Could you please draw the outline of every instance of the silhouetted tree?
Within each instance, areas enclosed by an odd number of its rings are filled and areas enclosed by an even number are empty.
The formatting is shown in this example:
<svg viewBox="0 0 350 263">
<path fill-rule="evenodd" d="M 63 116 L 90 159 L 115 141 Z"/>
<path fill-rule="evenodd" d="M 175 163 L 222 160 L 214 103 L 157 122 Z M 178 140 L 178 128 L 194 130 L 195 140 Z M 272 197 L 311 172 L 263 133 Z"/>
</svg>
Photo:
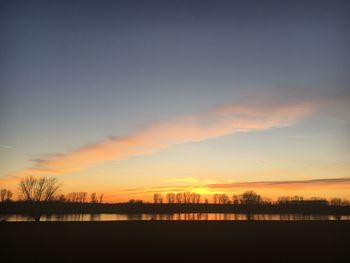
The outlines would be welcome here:
<svg viewBox="0 0 350 263">
<path fill-rule="evenodd" d="M 240 203 L 245 204 L 257 204 L 261 203 L 262 198 L 261 197 L 261 196 L 257 194 L 253 191 L 245 191 L 240 197 Z"/>
<path fill-rule="evenodd" d="M 60 186 L 57 179 L 55 178 L 42 177 L 36 178 L 33 176 L 28 176 L 21 180 L 19 185 L 19 189 L 23 196 L 25 201 L 36 201 L 40 202 L 45 201 L 50 201 L 54 199 L 54 195 L 56 194 L 59 189 Z"/>
<path fill-rule="evenodd" d="M 330 204 L 334 206 L 341 206 L 342 204 L 343 203 L 341 198 L 333 198 L 330 200 Z"/>
<path fill-rule="evenodd" d="M 70 193 L 66 194 L 66 198 L 65 196 L 66 202 L 75 202 L 75 193 L 71 192 L 73 193 Z"/>
<path fill-rule="evenodd" d="M 91 204 L 92 203 L 97 203 L 97 197 L 95 192 L 93 192 L 90 197 Z"/>
<path fill-rule="evenodd" d="M 170 203 L 200 203 L 200 198 L 201 198 L 200 194 L 198 194 L 194 192 L 185 192 L 183 193 L 167 193 L 166 198 L 167 202 Z M 158 201 L 160 195 L 156 194 L 154 194 L 154 198 L 153 199 L 154 203 L 159 203 L 159 199 Z"/>
<path fill-rule="evenodd" d="M 166 198 L 167 198 L 167 202 L 170 203 L 175 203 L 175 199 L 176 197 L 175 193 L 167 193 Z"/>
<path fill-rule="evenodd" d="M 282 197 L 278 197 L 277 202 L 279 204 L 285 204 L 290 203 L 290 197 L 288 196 L 280 196 Z"/>
<path fill-rule="evenodd" d="M 100 194 L 99 201 L 101 203 L 102 203 L 104 194 Z"/>
<path fill-rule="evenodd" d="M 196 194 L 196 200 L 195 198 L 196 203 L 200 203 L 201 199 L 201 195 L 200 194 Z"/>
<path fill-rule="evenodd" d="M 190 203 L 191 199 L 191 193 L 189 192 L 185 192 L 182 194 L 183 198 L 183 203 Z"/>
<path fill-rule="evenodd" d="M 161 194 L 154 194 L 153 198 L 153 202 L 157 204 L 161 204 L 163 202 L 163 198 L 162 198 Z"/>
<path fill-rule="evenodd" d="M 176 202 L 178 203 L 182 203 L 183 198 L 182 193 L 177 193 L 176 196 Z"/>
<path fill-rule="evenodd" d="M 225 194 L 220 194 L 218 198 L 219 199 L 219 203 L 222 204 L 227 204 L 229 201 L 229 197 Z"/>
<path fill-rule="evenodd" d="M 300 202 L 304 200 L 305 199 L 301 196 L 296 195 L 291 197 L 290 198 L 291 202 Z"/>
<path fill-rule="evenodd" d="M 213 202 L 216 204 L 228 204 L 229 202 L 229 197 L 225 194 L 214 194 L 213 197 Z"/>
<path fill-rule="evenodd" d="M 81 203 L 85 203 L 86 202 L 87 194 L 86 192 L 80 192 L 79 195 L 79 200 Z"/>
<path fill-rule="evenodd" d="M 79 203 L 85 203 L 87 198 L 87 192 L 72 192 L 68 194 L 67 193 L 67 198 L 66 198 L 68 202 Z"/>
<path fill-rule="evenodd" d="M 233 195 L 232 198 L 232 203 L 235 204 L 239 204 L 239 196 L 237 195 Z"/>
<path fill-rule="evenodd" d="M 190 197 L 191 203 L 200 203 L 200 194 L 194 193 L 195 192 L 191 193 Z"/>
<path fill-rule="evenodd" d="M 214 204 L 218 204 L 219 202 L 219 194 L 214 194 L 213 196 L 213 200 Z"/>
<path fill-rule="evenodd" d="M 0 192 L 0 201 L 3 202 L 7 201 L 11 201 L 11 199 L 13 195 L 13 194 L 10 190 L 6 189 L 1 189 Z"/>
</svg>

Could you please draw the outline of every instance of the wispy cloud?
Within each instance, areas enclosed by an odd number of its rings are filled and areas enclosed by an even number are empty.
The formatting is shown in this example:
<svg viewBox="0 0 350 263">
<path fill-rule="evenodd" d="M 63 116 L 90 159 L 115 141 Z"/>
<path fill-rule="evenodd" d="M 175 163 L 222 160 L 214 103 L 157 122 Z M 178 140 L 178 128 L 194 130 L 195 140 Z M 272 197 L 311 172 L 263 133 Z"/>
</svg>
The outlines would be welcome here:
<svg viewBox="0 0 350 263">
<path fill-rule="evenodd" d="M 266 181 L 244 182 L 229 183 L 213 184 L 203 184 L 181 185 L 158 187 L 128 189 L 121 192 L 124 193 L 132 194 L 149 193 L 163 193 L 172 192 L 195 191 L 204 191 L 208 193 L 223 192 L 228 192 L 236 190 L 244 190 L 251 189 L 249 190 L 268 189 L 277 189 L 281 190 L 286 189 L 299 189 L 336 188 L 343 188 L 350 189 L 350 177 L 346 177 L 344 178 L 331 178 L 319 179 L 301 180 L 279 181 Z"/>
<path fill-rule="evenodd" d="M 324 186 L 329 187 L 345 187 L 350 188 L 350 177 L 347 178 L 336 178 L 318 179 L 304 180 L 282 181 L 272 181 L 250 182 L 231 183 L 223 184 L 211 184 L 207 185 L 208 188 L 217 189 L 224 189 L 245 188 L 282 188 L 287 189 L 296 188 L 301 189 L 299 188 L 320 187 Z"/>
<path fill-rule="evenodd" d="M 0 144 L 0 148 L 8 149 L 12 149 L 13 147 L 9 145 Z"/>
<path fill-rule="evenodd" d="M 187 178 L 167 178 L 162 180 L 163 182 L 170 183 L 168 182 L 173 183 L 191 183 L 193 184 L 201 182 L 199 178 L 189 177 L 185 177 Z"/>
<path fill-rule="evenodd" d="M 122 136 L 109 137 L 98 143 L 82 147 L 74 151 L 61 154 L 55 154 L 47 155 L 43 158 L 34 160 L 34 164 L 31 168 L 19 172 L 15 175 L 20 176 L 31 174 L 62 174 L 83 169 L 94 164 L 109 160 L 120 160 L 127 159 L 133 156 L 146 155 L 151 154 L 176 144 L 200 141 L 235 133 L 256 131 L 292 125 L 312 112 L 315 107 L 315 103 L 305 102 L 292 103 L 260 102 L 254 102 L 250 101 L 249 103 L 241 103 L 227 104 L 214 107 L 203 113 L 196 114 L 179 117 L 168 121 L 152 123 L 143 127 L 130 135 Z"/>
<path fill-rule="evenodd" d="M 170 183 L 181 183 L 198 184 L 206 184 L 213 183 L 211 184 L 217 183 L 217 180 L 210 179 L 206 179 L 193 177 L 186 177 L 184 178 L 166 178 L 162 180 L 163 182 Z"/>
</svg>

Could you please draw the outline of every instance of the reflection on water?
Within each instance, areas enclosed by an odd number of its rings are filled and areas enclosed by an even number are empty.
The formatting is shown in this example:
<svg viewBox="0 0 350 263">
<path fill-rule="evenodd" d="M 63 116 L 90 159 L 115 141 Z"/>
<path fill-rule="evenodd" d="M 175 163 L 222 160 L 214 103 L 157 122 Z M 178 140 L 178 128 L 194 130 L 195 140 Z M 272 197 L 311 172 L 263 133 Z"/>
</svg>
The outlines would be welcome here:
<svg viewBox="0 0 350 263">
<path fill-rule="evenodd" d="M 174 214 L 60 214 L 42 215 L 39 221 L 136 221 L 159 220 L 182 220 L 186 221 L 191 220 L 228 220 L 232 221 L 249 220 L 272 221 L 288 221 L 311 220 L 350 220 L 350 216 L 348 215 L 339 216 L 331 215 L 315 215 L 293 214 L 240 214 L 218 213 L 178 213 Z M 19 222 L 24 222 L 35 221 L 33 217 L 22 215 L 18 215 L 0 215 L 0 221 Z"/>
</svg>

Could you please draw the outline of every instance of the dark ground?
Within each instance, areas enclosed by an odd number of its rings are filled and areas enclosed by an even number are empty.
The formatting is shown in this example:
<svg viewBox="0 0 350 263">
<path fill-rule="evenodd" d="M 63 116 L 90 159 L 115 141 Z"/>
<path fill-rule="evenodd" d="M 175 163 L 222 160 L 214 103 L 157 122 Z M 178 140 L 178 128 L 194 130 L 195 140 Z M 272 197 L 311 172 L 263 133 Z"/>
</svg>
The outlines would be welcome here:
<svg viewBox="0 0 350 263">
<path fill-rule="evenodd" d="M 349 262 L 350 234 L 350 222 L 345 221 L 198 221 L 120 221 L 118 222 L 30 222 L 0 222 L 0 229 L 2 246 L 1 259 L 8 258 L 5 262 L 79 262 L 84 261 L 107 262 L 173 262 L 223 262 L 258 262 Z"/>
</svg>

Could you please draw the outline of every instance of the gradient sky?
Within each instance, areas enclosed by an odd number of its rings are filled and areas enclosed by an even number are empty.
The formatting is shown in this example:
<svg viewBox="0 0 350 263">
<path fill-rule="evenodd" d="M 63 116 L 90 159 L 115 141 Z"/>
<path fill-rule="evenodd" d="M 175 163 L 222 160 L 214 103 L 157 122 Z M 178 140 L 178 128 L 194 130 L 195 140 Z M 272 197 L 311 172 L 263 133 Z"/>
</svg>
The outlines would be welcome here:
<svg viewBox="0 0 350 263">
<path fill-rule="evenodd" d="M 151 193 L 188 190 L 207 194 L 223 192 L 232 194 L 251 188 L 267 197 L 296 194 L 307 196 L 337 196 L 350 198 L 350 100 L 350 56 L 349 47 L 350 5 L 348 1 L 107 1 L 15 1 L 0 1 L 0 186 L 15 190 L 19 178 L 29 174 L 55 176 L 63 182 L 62 192 L 81 191 L 104 193 L 108 201 L 124 201 L 134 197 L 150 200 Z"/>
</svg>

